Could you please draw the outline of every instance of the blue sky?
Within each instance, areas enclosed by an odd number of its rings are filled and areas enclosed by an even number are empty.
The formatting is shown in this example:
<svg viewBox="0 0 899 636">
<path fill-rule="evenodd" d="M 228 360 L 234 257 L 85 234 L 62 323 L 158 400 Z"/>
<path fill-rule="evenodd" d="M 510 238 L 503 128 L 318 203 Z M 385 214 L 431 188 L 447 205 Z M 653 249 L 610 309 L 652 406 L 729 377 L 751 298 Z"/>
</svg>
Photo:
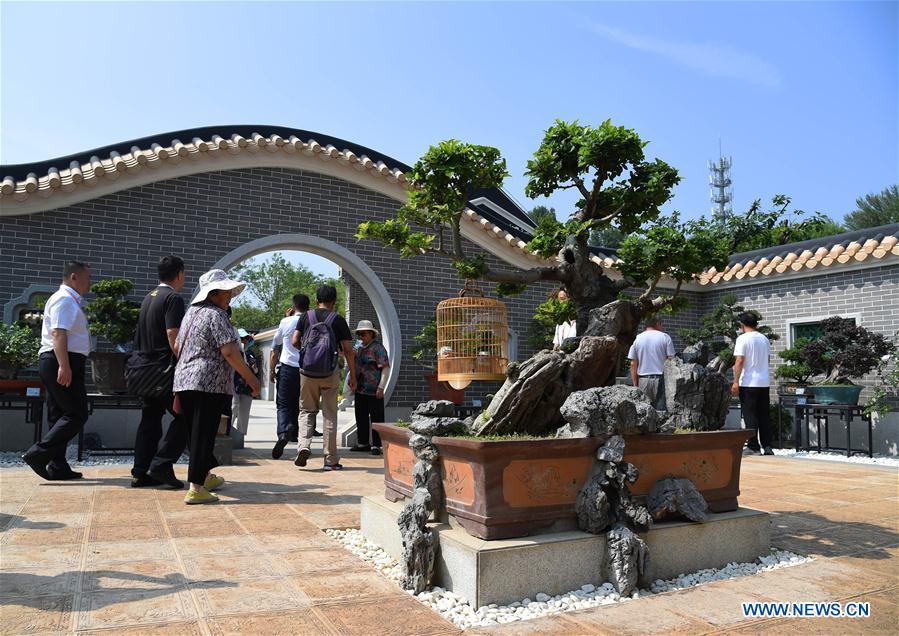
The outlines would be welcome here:
<svg viewBox="0 0 899 636">
<path fill-rule="evenodd" d="M 45 159 L 122 140 L 192 126 L 235 123 L 267 123 L 298 127 L 343 137 L 411 163 L 434 142 L 451 137 L 500 147 L 509 165 L 508 192 L 528 209 L 537 203 L 525 198 L 523 171 L 544 130 L 556 117 L 597 124 L 606 118 L 635 129 L 650 142 L 646 153 L 664 158 L 684 176 L 669 207 L 691 217 L 709 213 L 707 160 L 717 156 L 719 136 L 726 155 L 734 156 L 735 210 L 745 210 L 754 198 L 788 193 L 798 208 L 825 212 L 839 218 L 854 208 L 855 198 L 897 181 L 897 2 L 802 3 L 251 3 L 24 3 L 2 2 L 0 162 L 15 163 Z M 549 201 L 563 217 L 571 211 L 575 198 L 564 192 Z"/>
</svg>

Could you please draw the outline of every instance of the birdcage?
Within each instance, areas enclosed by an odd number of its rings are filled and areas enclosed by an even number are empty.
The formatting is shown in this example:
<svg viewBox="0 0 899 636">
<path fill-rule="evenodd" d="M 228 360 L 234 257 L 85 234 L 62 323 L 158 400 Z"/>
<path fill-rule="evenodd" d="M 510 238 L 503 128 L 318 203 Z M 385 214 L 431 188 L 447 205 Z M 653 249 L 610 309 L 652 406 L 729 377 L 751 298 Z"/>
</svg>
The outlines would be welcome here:
<svg viewBox="0 0 899 636">
<path fill-rule="evenodd" d="M 444 300 L 437 305 L 437 330 L 438 380 L 448 382 L 454 389 L 463 389 L 475 380 L 490 381 L 504 380 L 508 364 L 508 324 L 506 307 L 503 302 L 485 297 L 483 292 L 473 281 L 468 281 L 457 297 Z"/>
</svg>

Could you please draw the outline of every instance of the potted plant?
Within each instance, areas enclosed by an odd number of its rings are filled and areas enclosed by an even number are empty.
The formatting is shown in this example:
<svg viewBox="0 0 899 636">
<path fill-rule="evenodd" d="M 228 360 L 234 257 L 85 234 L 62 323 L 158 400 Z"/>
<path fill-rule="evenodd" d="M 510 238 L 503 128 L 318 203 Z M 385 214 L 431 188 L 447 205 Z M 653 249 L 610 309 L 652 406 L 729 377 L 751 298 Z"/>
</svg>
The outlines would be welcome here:
<svg viewBox="0 0 899 636">
<path fill-rule="evenodd" d="M 432 318 L 424 324 L 419 334 L 413 337 L 412 358 L 428 371 L 423 375 L 428 384 L 430 399 L 439 400 L 449 400 L 456 404 L 461 404 L 464 400 L 465 389 L 459 390 L 451 388 L 447 383 L 438 381 L 437 376 L 437 331 L 436 318 Z"/>
<path fill-rule="evenodd" d="M 133 289 L 133 283 L 126 279 L 106 279 L 93 284 L 90 291 L 96 296 L 86 307 L 90 332 L 94 335 L 102 337 L 115 346 L 115 351 L 94 352 L 90 355 L 93 379 L 98 391 L 105 394 L 127 393 L 124 377 L 125 363 L 132 346 L 141 305 L 125 298 Z"/>
<path fill-rule="evenodd" d="M 775 377 L 782 380 L 778 387 L 778 393 L 782 395 L 795 395 L 798 389 L 805 389 L 809 386 L 809 382 L 814 373 L 811 367 L 803 358 L 804 349 L 811 341 L 807 338 L 799 338 L 793 345 L 779 353 L 779 357 L 784 360 L 786 364 L 778 365 L 775 370 Z"/>
<path fill-rule="evenodd" d="M 40 345 L 40 339 L 29 326 L 20 324 L 0 324 L 0 390 L 8 392 L 13 391 L 17 392 L 28 386 L 40 386 L 40 382 L 30 381 L 22 381 L 17 379 L 19 370 L 30 366 L 37 362 Z"/>
<path fill-rule="evenodd" d="M 857 404 L 862 387 L 851 382 L 877 369 L 882 358 L 894 352 L 896 347 L 887 337 L 855 324 L 854 320 L 836 316 L 821 321 L 822 335 L 819 339 L 806 341 L 799 355 L 800 361 L 808 366 L 814 375 L 824 378 L 810 387 L 818 404 Z"/>
</svg>

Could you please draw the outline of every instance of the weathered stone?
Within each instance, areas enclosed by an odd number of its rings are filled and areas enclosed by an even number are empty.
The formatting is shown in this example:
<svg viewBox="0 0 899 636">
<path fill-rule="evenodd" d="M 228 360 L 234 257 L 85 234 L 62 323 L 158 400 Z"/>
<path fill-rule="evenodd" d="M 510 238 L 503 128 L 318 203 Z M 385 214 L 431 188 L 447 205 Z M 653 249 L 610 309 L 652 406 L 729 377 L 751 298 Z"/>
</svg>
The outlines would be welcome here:
<svg viewBox="0 0 899 636">
<path fill-rule="evenodd" d="M 613 518 L 608 496 L 605 491 L 608 481 L 602 471 L 595 471 L 590 477 L 578 494 L 575 506 L 578 518 L 578 525 L 581 530 L 594 534 L 599 534 L 605 531 L 611 524 Z"/>
<path fill-rule="evenodd" d="M 621 596 L 629 596 L 636 590 L 639 577 L 645 570 L 649 557 L 646 544 L 642 539 L 623 523 L 618 523 L 607 533 L 607 541 L 609 553 L 609 571 L 611 582 Z"/>
<path fill-rule="evenodd" d="M 419 460 L 414 464 L 412 473 L 413 481 L 413 486 L 416 490 L 423 489 L 430 495 L 427 505 L 429 512 L 441 508 L 443 504 L 443 493 L 440 472 L 432 462 L 424 460 Z"/>
<path fill-rule="evenodd" d="M 581 339 L 578 337 L 568 337 L 563 340 L 560 346 L 561 351 L 567 354 L 571 354 L 579 348 Z"/>
<path fill-rule="evenodd" d="M 643 392 L 636 388 L 622 385 L 608 387 L 599 387 L 573 393 L 569 396 L 560 409 L 562 416 L 571 426 L 573 431 L 589 427 L 593 436 L 611 434 L 629 434 L 654 432 L 659 420 L 659 416 Z"/>
<path fill-rule="evenodd" d="M 464 422 L 454 417 L 427 417 L 419 415 L 413 415 L 409 428 L 415 433 L 427 436 L 442 436 L 452 432 L 458 433 L 469 430 Z"/>
<path fill-rule="evenodd" d="M 579 338 L 579 347 L 568 358 L 568 367 L 564 376 L 565 384 L 570 391 L 577 391 L 614 384 L 617 370 L 620 366 L 620 353 L 618 341 L 613 337 L 588 337 Z"/>
<path fill-rule="evenodd" d="M 694 344 L 687 346 L 680 355 L 680 359 L 685 363 L 690 364 L 695 364 L 706 365 L 709 361 L 710 351 L 708 346 L 705 342 L 701 340 Z"/>
<path fill-rule="evenodd" d="M 436 538 L 426 526 L 430 513 L 431 502 L 429 493 L 423 489 L 416 489 L 410 502 L 404 507 L 397 520 L 403 544 L 403 555 L 404 575 L 402 583 L 404 589 L 411 590 L 416 594 L 429 588 L 433 575 L 437 547 L 438 543 Z"/>
<path fill-rule="evenodd" d="M 556 438 L 563 439 L 585 438 L 591 436 L 591 431 L 586 427 L 573 427 L 568 423 L 556 430 Z"/>
<path fill-rule="evenodd" d="M 597 451 L 597 460 L 615 463 L 623 461 L 625 445 L 623 437 L 619 435 L 612 435 Z"/>
<path fill-rule="evenodd" d="M 431 400 L 418 404 L 412 411 L 412 416 L 433 417 L 453 417 L 455 412 L 455 406 L 453 402 L 446 400 Z"/>
<path fill-rule="evenodd" d="M 510 371 L 505 382 L 489 405 L 483 417 L 476 422 L 474 432 L 478 435 L 521 433 L 544 435 L 558 428 L 563 422 L 558 410 L 568 393 L 562 378 L 568 364 L 566 355 L 560 352 L 543 350 Z"/>
<path fill-rule="evenodd" d="M 410 436 L 409 445 L 412 450 L 415 457 L 420 460 L 422 459 L 433 462 L 439 455 L 437 448 L 431 442 L 430 437 L 417 434 Z"/>
<path fill-rule="evenodd" d="M 707 518 L 708 505 L 702 494 L 698 491 L 690 479 L 670 476 L 659 480 L 653 485 L 647 500 L 647 506 L 653 519 L 658 520 L 669 518 L 685 518 L 691 521 L 702 522 Z"/>
<path fill-rule="evenodd" d="M 666 399 L 669 412 L 668 422 L 678 428 L 697 430 L 718 430 L 724 426 L 730 403 L 730 382 L 720 373 L 714 372 L 699 364 L 687 364 L 676 358 L 666 361 L 664 375 Z"/>
<path fill-rule="evenodd" d="M 652 526 L 652 518 L 646 506 L 640 505 L 635 503 L 628 488 L 627 494 L 620 499 L 618 506 L 618 520 L 624 523 L 639 532 L 647 532 Z"/>
</svg>

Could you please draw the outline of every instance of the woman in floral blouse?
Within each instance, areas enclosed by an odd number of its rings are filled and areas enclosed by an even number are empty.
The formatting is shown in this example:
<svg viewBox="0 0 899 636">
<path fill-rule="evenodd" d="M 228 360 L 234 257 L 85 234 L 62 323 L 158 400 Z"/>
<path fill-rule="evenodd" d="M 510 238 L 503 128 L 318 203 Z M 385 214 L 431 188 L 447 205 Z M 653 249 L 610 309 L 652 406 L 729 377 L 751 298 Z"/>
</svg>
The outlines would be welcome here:
<svg viewBox="0 0 899 636">
<path fill-rule="evenodd" d="M 355 332 L 361 340 L 361 344 L 355 346 L 357 387 L 355 393 L 355 414 L 357 430 L 357 444 L 350 450 L 362 452 L 370 451 L 372 455 L 381 455 L 381 443 L 379 433 L 371 428 L 371 423 L 384 423 L 384 391 L 388 381 L 389 363 L 387 352 L 383 345 L 376 341 L 378 334 L 371 321 L 364 320 L 359 322 Z M 372 437 L 369 444 L 369 432 Z"/>
<path fill-rule="evenodd" d="M 251 389 L 253 397 L 259 394 L 261 383 L 247 366 L 240 351 L 236 332 L 226 312 L 232 298 L 241 293 L 245 287 L 244 283 L 229 279 L 224 270 L 211 270 L 200 277 L 200 289 L 184 318 L 176 342 L 177 364 L 174 377 L 174 389 L 189 428 L 189 461 L 188 478 L 190 489 L 185 498 L 186 504 L 200 504 L 218 501 L 217 496 L 209 492 L 223 486 L 225 479 L 210 472 L 218 463 L 213 453 L 215 438 L 224 404 L 231 401 L 234 391 L 233 372 L 237 371 Z"/>
</svg>

